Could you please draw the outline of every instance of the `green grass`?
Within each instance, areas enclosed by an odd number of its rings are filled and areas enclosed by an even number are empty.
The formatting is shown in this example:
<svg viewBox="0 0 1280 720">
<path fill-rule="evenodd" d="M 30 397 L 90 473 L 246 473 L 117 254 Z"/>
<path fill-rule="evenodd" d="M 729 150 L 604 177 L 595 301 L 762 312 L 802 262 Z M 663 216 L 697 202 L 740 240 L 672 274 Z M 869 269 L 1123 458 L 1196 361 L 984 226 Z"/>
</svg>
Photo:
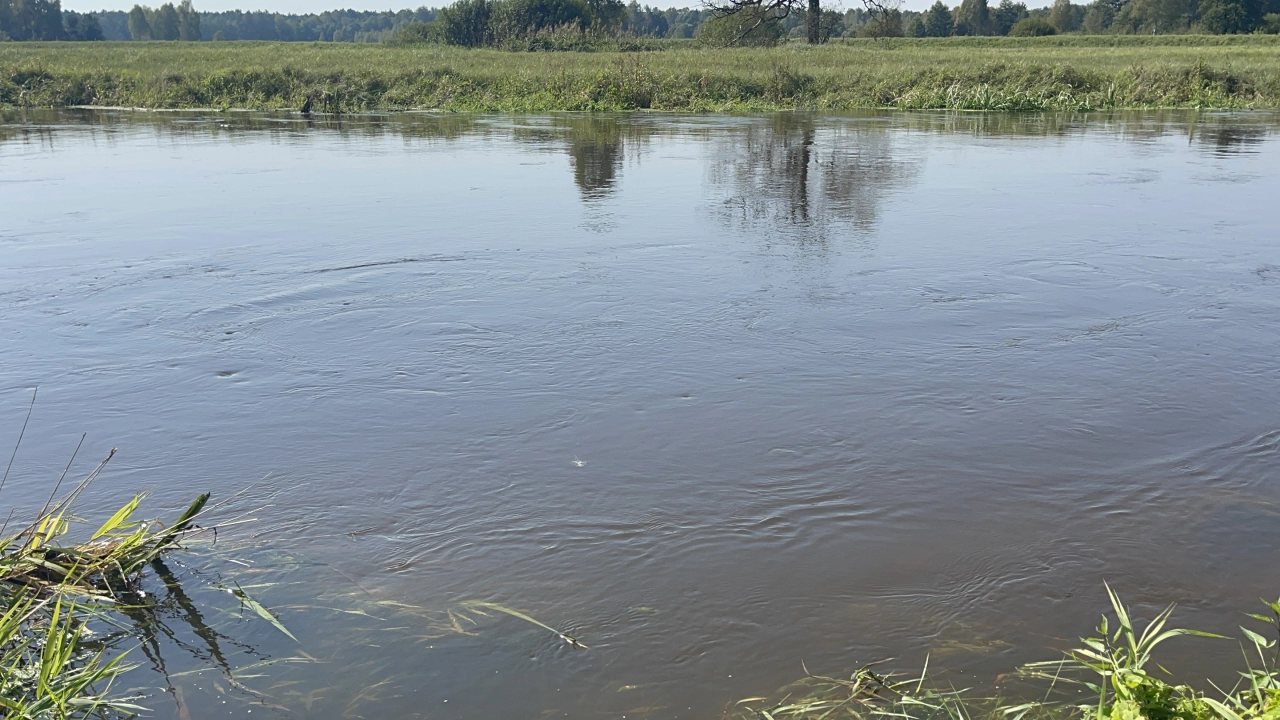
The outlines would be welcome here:
<svg viewBox="0 0 1280 720">
<path fill-rule="evenodd" d="M 201 495 L 170 525 L 134 517 L 146 494 L 136 495 L 90 532 L 77 533 L 73 527 L 84 522 L 76 513 L 76 503 L 116 454 L 115 449 L 65 495 L 58 494 L 79 450 L 78 445 L 66 469 L 54 484 L 42 507 L 24 524 L 12 510 L 0 524 L 0 715 L 11 720 L 62 720 L 130 714 L 145 709 L 111 693 L 114 681 L 131 667 L 123 663 L 125 655 L 94 639 L 91 624 L 125 628 L 131 615 L 151 604 L 141 586 L 144 574 L 180 543 L 205 531 L 193 524 L 210 499 L 208 494 Z M 24 421 L 18 442 L 0 480 L 0 491 L 6 485 L 28 423 Z M 258 604 L 244 595 L 240 603 L 260 610 Z M 288 632 L 269 614 L 272 623 Z"/>
<path fill-rule="evenodd" d="M 144 496 L 138 495 L 103 522 L 86 539 L 68 540 L 75 518 L 73 506 L 114 455 L 115 450 L 66 496 L 55 498 L 62 481 L 58 481 L 44 506 L 26 526 L 13 527 L 11 516 L 0 529 L 0 706 L 6 719 L 33 720 L 98 717 L 109 711 L 127 713 L 144 709 L 111 694 L 114 679 L 131 667 L 123 663 L 123 653 L 109 657 L 106 648 L 90 649 L 85 645 L 89 624 L 131 607 L 147 603 L 137 587 L 146 568 L 194 530 L 192 524 L 210 497 L 202 494 L 171 526 L 133 518 Z"/>
<path fill-rule="evenodd" d="M 707 49 L 681 42 L 655 52 L 516 53 L 437 46 L 393 46 L 315 43 L 0 43 L 0 105 L 30 107 L 86 105 L 166 108 L 299 109 L 309 100 L 316 112 L 416 109 L 507 112 L 653 110 L 729 112 L 787 109 L 838 110 L 873 108 L 1025 111 L 1136 108 L 1280 108 L 1280 36 L 1061 36 L 1040 38 L 978 38 L 855 40 L 814 47 L 794 43 L 774 49 Z"/>
<path fill-rule="evenodd" d="M 66 543 L 61 540 L 70 528 L 70 512 L 72 497 L 42 512 L 32 524 L 11 536 L 0 538 L 0 680 L 0 705 L 7 718 L 29 720 L 92 717 L 105 711 L 130 712 L 144 709 L 110 694 L 115 679 L 131 667 L 123 664 L 124 654 L 108 658 L 106 649 L 86 649 L 87 625 L 127 605 L 143 602 L 135 589 L 144 566 L 159 557 L 187 528 L 208 497 L 203 495 L 170 529 L 155 531 L 156 524 L 132 519 L 142 496 L 136 497 L 108 519 L 88 541 Z"/>
<path fill-rule="evenodd" d="M 1121 599 L 1107 586 L 1115 623 L 1105 615 L 1094 636 L 1081 639 L 1081 647 L 1067 651 L 1060 660 L 1032 663 L 1012 673 L 1016 679 L 1037 683 L 1041 699 L 1029 702 L 998 698 L 974 698 L 967 690 L 951 686 L 940 688 L 927 675 L 927 665 L 918 677 L 902 677 L 880 671 L 874 665 L 858 668 L 846 679 L 812 674 L 780 691 L 776 696 L 745 698 L 732 705 L 725 713 L 726 720 L 865 720 L 895 718 L 903 720 L 1151 720 L 1273 720 L 1280 717 L 1280 657 L 1277 639 L 1243 627 L 1243 666 L 1238 683 L 1229 688 L 1214 687 L 1210 694 L 1173 682 L 1166 671 L 1153 658 L 1154 651 L 1165 642 L 1184 635 L 1226 640 L 1223 636 L 1167 626 L 1174 607 L 1170 606 L 1139 630 Z M 1270 614 L 1247 614 L 1249 618 L 1266 625 L 1273 636 L 1280 632 L 1280 602 L 1264 601 Z"/>
</svg>

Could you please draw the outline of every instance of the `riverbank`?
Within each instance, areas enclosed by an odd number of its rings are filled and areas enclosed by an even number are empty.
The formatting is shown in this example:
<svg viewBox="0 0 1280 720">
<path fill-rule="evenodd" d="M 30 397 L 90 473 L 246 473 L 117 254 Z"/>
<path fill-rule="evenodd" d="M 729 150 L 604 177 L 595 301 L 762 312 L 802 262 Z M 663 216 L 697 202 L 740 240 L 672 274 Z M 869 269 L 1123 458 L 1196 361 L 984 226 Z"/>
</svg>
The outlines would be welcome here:
<svg viewBox="0 0 1280 720">
<path fill-rule="evenodd" d="M 798 44 L 772 49 L 703 49 L 691 43 L 646 53 L 516 53 L 437 46 L 399 47 L 337 43 L 0 43 L 0 105 L 13 107 L 118 106 L 147 108 L 300 109 L 329 112 L 411 109 L 510 112 L 652 110 L 726 112 L 802 109 L 834 111 L 867 108 L 1019 111 L 1166 108 L 1238 109 L 1280 107 L 1280 36 L 1044 37 L 855 40 L 814 47 Z"/>
</svg>

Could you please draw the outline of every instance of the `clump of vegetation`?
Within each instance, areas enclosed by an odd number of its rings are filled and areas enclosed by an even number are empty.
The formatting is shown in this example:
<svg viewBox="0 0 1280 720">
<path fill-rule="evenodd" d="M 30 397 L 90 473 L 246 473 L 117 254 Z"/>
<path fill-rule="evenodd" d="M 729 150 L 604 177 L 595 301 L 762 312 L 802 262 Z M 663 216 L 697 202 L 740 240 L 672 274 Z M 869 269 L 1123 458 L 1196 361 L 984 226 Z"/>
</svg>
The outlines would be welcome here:
<svg viewBox="0 0 1280 720">
<path fill-rule="evenodd" d="M 1057 35 L 1057 29 L 1048 21 L 1042 18 L 1036 17 L 1028 17 L 1020 20 L 1013 25 L 1009 32 L 1009 37 L 1039 37 Z"/>
<path fill-rule="evenodd" d="M 777 699 L 758 697 L 739 700 L 726 715 L 735 720 L 762 718 L 766 720 L 822 720 L 844 718 L 867 720 L 873 717 L 892 717 L 910 720 L 972 720 L 978 717 L 1012 720 L 1034 717 L 1088 720 L 1272 720 L 1280 715 L 1280 647 L 1275 640 L 1242 626 L 1247 641 L 1240 683 L 1227 690 L 1215 688 L 1217 698 L 1184 684 L 1173 684 L 1154 673 L 1153 651 L 1163 643 L 1178 636 L 1223 637 L 1215 634 L 1167 626 L 1173 607 L 1167 608 L 1139 631 L 1121 599 L 1107 586 L 1116 623 L 1104 616 L 1096 635 L 1081 640 L 1082 647 L 1067 651 L 1061 660 L 1033 663 L 1018 669 L 1016 676 L 1044 684 L 1045 700 L 1013 704 L 998 698 L 975 698 L 956 688 L 936 689 L 927 679 L 927 668 L 916 678 L 877 672 L 874 665 L 858 668 L 848 679 L 811 675 L 783 689 Z M 1266 602 L 1271 615 L 1249 614 L 1280 637 L 1280 602 Z M 1091 700 L 1082 703 L 1065 688 L 1082 688 Z M 1068 694 L 1072 699 L 1056 700 Z"/>
<path fill-rule="evenodd" d="M 124 653 L 109 657 L 106 647 L 89 648 L 90 624 L 112 613 L 147 603 L 139 585 L 146 568 L 183 540 L 200 530 L 193 523 L 209 501 L 209 494 L 201 495 L 170 525 L 134 518 L 145 495 L 137 495 L 87 536 L 73 540 L 74 505 L 115 454 L 114 448 L 77 487 L 61 498 L 56 497 L 66 472 L 54 487 L 44 505 L 26 526 L 11 528 L 12 514 L 0 529 L 0 704 L 4 717 L 25 720 L 52 720 L 97 717 L 108 711 L 127 713 L 143 710 L 128 699 L 112 695 L 113 680 L 131 667 L 124 663 Z"/>
<path fill-rule="evenodd" d="M 397 45 L 437 43 L 467 47 L 498 47 L 508 50 L 593 50 L 600 44 L 616 38 L 626 10 L 619 0 L 458 0 L 439 11 L 431 22 L 411 24 L 396 32 L 388 41 Z"/>
<path fill-rule="evenodd" d="M 32 523 L 14 535 L 0 538 L 0 581 L 5 584 L 2 592 L 13 594 L 31 593 L 38 597 L 73 596 L 92 602 L 124 602 L 136 591 L 142 570 L 188 532 L 196 515 L 203 509 L 209 498 L 208 494 L 200 495 L 174 524 L 166 528 L 158 523 L 146 523 L 132 519 L 145 495 L 138 495 L 99 527 L 85 542 L 63 542 L 71 529 L 71 507 L 110 459 L 110 454 L 85 480 L 63 499 L 42 510 Z"/>
<path fill-rule="evenodd" d="M 202 495 L 170 526 L 134 519 L 143 495 L 136 496 L 97 528 L 86 541 L 67 541 L 72 521 L 72 504 L 107 463 L 105 459 L 92 474 L 66 497 L 41 511 L 27 527 L 0 539 L 0 639 L 0 703 L 9 718 L 59 718 L 88 717 L 106 709 L 131 712 L 142 709 L 126 700 L 110 696 L 110 688 L 117 675 L 129 669 L 121 655 L 108 659 L 105 650 L 85 650 L 89 622 L 114 609 L 143 603 L 138 584 L 144 569 L 193 530 L 192 523 L 210 496 Z"/>
<path fill-rule="evenodd" d="M 433 43 L 443 43 L 442 26 L 435 22 L 413 22 L 396 31 L 384 42 L 389 45 L 400 46 Z"/>
<path fill-rule="evenodd" d="M 25 720 L 89 717 L 105 710 L 128 712 L 142 709 L 124 700 L 110 696 L 110 687 L 116 676 L 130 668 L 121 663 L 122 655 L 108 661 L 102 651 L 90 652 L 83 649 L 84 621 L 82 608 L 61 596 L 38 599 L 28 592 L 9 596 L 6 610 L 0 617 L 0 706 L 5 712 L 4 717 Z"/>
</svg>

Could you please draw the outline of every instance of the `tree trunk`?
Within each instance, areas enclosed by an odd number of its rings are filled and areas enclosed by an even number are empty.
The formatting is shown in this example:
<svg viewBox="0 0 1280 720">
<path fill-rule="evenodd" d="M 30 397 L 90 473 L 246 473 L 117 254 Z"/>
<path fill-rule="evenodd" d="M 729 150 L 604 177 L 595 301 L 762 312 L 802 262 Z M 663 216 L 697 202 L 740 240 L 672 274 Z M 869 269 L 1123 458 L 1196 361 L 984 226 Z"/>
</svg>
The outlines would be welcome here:
<svg viewBox="0 0 1280 720">
<path fill-rule="evenodd" d="M 806 17 L 807 33 L 807 39 L 809 44 L 819 44 L 821 41 L 821 15 L 820 0 L 808 0 L 808 8 Z"/>
</svg>

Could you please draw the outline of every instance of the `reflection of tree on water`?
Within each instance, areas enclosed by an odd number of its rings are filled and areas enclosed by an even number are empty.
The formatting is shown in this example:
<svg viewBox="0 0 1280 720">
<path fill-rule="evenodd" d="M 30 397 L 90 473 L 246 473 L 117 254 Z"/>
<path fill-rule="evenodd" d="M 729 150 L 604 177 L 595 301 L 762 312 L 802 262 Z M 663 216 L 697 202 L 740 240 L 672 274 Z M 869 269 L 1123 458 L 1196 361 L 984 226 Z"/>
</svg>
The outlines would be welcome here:
<svg viewBox="0 0 1280 720">
<path fill-rule="evenodd" d="M 919 159 L 897 159 L 889 128 L 877 124 L 858 122 L 818 122 L 805 115 L 779 114 L 738 131 L 730 131 L 714 155 L 709 173 L 710 186 L 720 192 L 719 213 L 726 219 L 751 227 L 767 226 L 802 241 L 826 242 L 832 231 L 863 233 L 873 229 L 878 221 L 883 200 L 891 192 L 909 183 L 918 171 Z"/>
<path fill-rule="evenodd" d="M 567 154 L 574 181 L 584 202 L 588 204 L 605 199 L 615 191 L 622 172 L 626 150 L 641 149 L 654 129 L 652 125 L 624 115 L 616 116 L 568 115 L 551 117 L 548 122 L 540 118 L 525 119 L 511 129 L 512 137 L 517 143 L 538 151 L 563 152 Z"/>
<path fill-rule="evenodd" d="M 1215 155 L 1222 156 L 1257 152 L 1260 145 L 1271 135 L 1271 128 L 1263 126 L 1251 126 L 1239 123 L 1223 123 L 1199 127 L 1198 131 L 1192 130 L 1200 145 Z"/>
<path fill-rule="evenodd" d="M 587 118 L 572 120 L 566 128 L 567 148 L 576 183 L 584 200 L 597 200 L 605 197 L 613 191 L 623 159 L 624 144 L 622 127 L 616 118 Z"/>
</svg>

